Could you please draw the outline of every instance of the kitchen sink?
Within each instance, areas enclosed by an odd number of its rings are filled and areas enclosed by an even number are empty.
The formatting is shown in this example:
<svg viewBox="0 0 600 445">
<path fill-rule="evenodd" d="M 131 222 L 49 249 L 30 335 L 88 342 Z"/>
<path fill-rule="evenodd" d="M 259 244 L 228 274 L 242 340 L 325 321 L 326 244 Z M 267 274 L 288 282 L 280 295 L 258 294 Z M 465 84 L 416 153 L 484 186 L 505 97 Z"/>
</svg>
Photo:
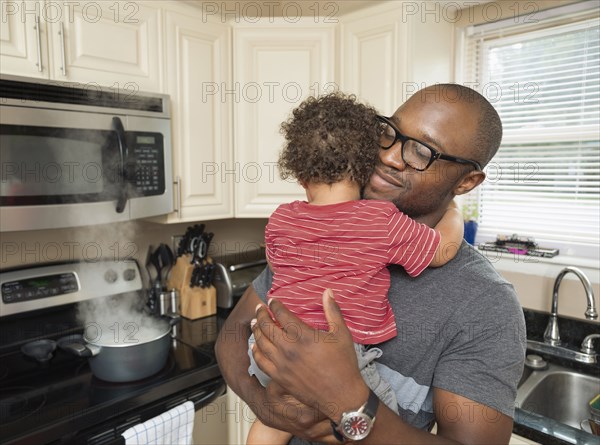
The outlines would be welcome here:
<svg viewBox="0 0 600 445">
<path fill-rule="evenodd" d="M 580 430 L 582 421 L 586 421 L 590 418 L 589 407 L 590 400 L 600 392 L 600 378 L 580 373 L 551 363 L 546 369 L 532 371 L 526 368 L 523 378 L 517 392 L 516 406 L 521 409 L 556 421 Z"/>
</svg>

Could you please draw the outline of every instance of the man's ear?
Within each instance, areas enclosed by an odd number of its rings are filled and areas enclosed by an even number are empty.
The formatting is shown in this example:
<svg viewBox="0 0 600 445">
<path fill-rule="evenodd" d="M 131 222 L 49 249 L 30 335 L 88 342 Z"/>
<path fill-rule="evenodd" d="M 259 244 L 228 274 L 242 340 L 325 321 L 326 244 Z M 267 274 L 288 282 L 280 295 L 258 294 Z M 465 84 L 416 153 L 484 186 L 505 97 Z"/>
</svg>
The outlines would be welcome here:
<svg viewBox="0 0 600 445">
<path fill-rule="evenodd" d="M 472 171 L 465 175 L 456 186 L 454 189 L 454 195 L 461 195 L 469 192 L 479 185 L 484 181 L 486 176 L 484 172 L 480 171 Z"/>
</svg>

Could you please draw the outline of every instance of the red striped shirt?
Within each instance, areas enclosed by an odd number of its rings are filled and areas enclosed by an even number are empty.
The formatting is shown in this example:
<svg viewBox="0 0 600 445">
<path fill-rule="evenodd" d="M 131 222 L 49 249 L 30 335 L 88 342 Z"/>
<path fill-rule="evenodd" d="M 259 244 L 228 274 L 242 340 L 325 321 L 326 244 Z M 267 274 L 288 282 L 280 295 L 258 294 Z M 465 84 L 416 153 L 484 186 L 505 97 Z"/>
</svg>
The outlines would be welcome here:
<svg viewBox="0 0 600 445">
<path fill-rule="evenodd" d="M 403 214 L 389 201 L 361 200 L 323 206 L 311 205 L 303 201 L 281 205 L 271 216 L 266 228 L 267 257 L 274 273 L 273 285 L 267 297 L 280 299 L 290 310 L 305 322 L 318 329 L 327 330 L 327 324 L 322 307 L 322 293 L 327 288 L 331 288 L 355 342 L 363 344 L 376 344 L 392 338 L 397 334 L 394 316 L 387 298 L 390 280 L 387 264 L 397 264 L 402 265 L 410 276 L 417 276 L 429 265 L 433 258 L 440 241 L 439 233 L 427 226 L 416 222 Z"/>
</svg>

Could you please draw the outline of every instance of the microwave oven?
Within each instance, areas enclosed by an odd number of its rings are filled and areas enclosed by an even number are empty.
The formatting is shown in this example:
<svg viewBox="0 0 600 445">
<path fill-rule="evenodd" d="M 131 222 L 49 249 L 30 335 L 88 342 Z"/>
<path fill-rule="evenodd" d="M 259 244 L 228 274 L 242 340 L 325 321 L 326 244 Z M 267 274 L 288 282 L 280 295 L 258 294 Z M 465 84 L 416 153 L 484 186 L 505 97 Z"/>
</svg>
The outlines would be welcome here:
<svg viewBox="0 0 600 445">
<path fill-rule="evenodd" d="M 64 83 L 60 84 L 11 76 L 0 76 L 0 232 L 59 228 L 111 223 L 166 214 L 173 211 L 173 198 L 170 109 L 168 95 L 140 93 L 125 94 L 97 86 Z"/>
</svg>

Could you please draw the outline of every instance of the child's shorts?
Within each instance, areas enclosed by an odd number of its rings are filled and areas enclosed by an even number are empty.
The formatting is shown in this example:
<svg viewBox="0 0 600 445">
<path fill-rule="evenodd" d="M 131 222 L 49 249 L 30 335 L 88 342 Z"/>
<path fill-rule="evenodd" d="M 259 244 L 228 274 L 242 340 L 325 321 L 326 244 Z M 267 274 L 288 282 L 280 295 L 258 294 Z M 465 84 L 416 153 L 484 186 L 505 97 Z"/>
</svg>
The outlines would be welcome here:
<svg viewBox="0 0 600 445">
<path fill-rule="evenodd" d="M 354 345 L 357 356 L 359 368 L 362 376 L 369 388 L 378 396 L 381 401 L 396 413 L 398 413 L 398 408 L 396 396 L 394 391 L 390 384 L 381 377 L 375 365 L 374 361 L 382 355 L 382 351 L 378 348 L 374 347 L 367 347 L 363 345 L 355 343 Z M 248 354 L 250 359 L 249 374 L 255 376 L 264 387 L 270 382 L 270 377 L 260 369 L 254 360 L 252 350 L 252 346 L 255 342 L 253 333 L 248 340 Z"/>
</svg>

